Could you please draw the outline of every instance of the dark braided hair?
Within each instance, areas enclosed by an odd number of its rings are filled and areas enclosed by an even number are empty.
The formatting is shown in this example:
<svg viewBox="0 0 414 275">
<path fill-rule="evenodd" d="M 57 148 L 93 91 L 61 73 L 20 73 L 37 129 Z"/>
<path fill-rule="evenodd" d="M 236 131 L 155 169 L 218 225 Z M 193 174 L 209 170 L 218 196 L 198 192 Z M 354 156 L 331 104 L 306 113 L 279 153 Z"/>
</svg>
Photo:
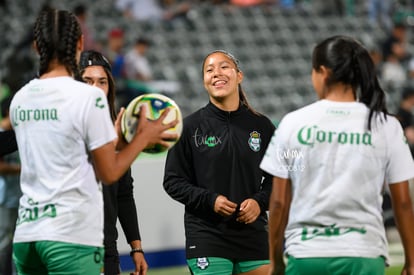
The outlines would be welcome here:
<svg viewBox="0 0 414 275">
<path fill-rule="evenodd" d="M 53 60 L 60 64 L 64 65 L 69 74 L 78 77 L 78 69 L 76 57 L 77 49 L 77 43 L 82 34 L 79 24 L 75 16 L 70 11 L 51 9 L 47 9 L 39 15 L 36 21 L 34 29 L 34 38 L 40 57 L 39 76 L 51 71 L 50 64 Z"/>
</svg>

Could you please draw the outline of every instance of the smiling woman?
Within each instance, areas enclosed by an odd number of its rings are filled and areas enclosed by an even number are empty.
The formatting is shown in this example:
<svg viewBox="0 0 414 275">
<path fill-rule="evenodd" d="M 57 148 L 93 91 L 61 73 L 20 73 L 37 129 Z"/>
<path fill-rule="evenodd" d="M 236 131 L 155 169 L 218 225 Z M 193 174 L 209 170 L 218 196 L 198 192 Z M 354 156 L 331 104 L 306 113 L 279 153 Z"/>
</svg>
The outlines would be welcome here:
<svg viewBox="0 0 414 275">
<path fill-rule="evenodd" d="M 242 89 L 243 74 L 236 59 L 230 54 L 224 51 L 214 51 L 205 57 L 202 67 L 204 86 L 209 96 L 210 102 L 204 107 L 185 118 L 183 132 L 179 142 L 168 152 L 164 177 L 164 188 L 171 197 L 185 205 L 186 255 L 187 263 L 193 274 L 233 274 L 258 275 L 267 274 L 269 259 L 268 255 L 267 218 L 266 212 L 271 188 L 271 177 L 259 169 L 259 163 L 274 132 L 275 127 L 267 117 L 258 113 L 250 106 Z"/>
</svg>

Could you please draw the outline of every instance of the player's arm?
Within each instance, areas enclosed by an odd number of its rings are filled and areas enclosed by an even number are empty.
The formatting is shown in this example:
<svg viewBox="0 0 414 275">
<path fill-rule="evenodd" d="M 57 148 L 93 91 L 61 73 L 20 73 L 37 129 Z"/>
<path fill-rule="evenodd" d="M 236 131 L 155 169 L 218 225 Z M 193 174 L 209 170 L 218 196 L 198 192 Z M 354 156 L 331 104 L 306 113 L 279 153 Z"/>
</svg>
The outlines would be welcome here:
<svg viewBox="0 0 414 275">
<path fill-rule="evenodd" d="M 166 130 L 173 127 L 177 124 L 177 121 L 164 124 L 163 121 L 171 109 L 167 109 L 156 121 L 148 121 L 145 116 L 146 110 L 141 110 L 140 115 L 139 122 L 135 136 L 128 145 L 118 152 L 116 152 L 115 144 L 110 142 L 92 151 L 92 155 L 97 176 L 100 180 L 107 184 L 110 184 L 116 181 L 123 175 L 143 149 L 151 145 L 160 144 L 168 148 L 168 144 L 165 140 L 177 139 L 179 137 L 175 134 L 165 133 Z M 146 108 L 146 106 L 142 106 L 141 108 Z"/>
<path fill-rule="evenodd" d="M 267 211 L 268 209 L 271 191 L 272 191 L 272 184 L 273 176 L 267 173 L 268 172 L 263 172 L 263 176 L 262 185 L 260 191 L 255 194 L 254 194 L 253 198 L 258 202 L 261 211 Z"/>
<path fill-rule="evenodd" d="M 246 224 L 255 222 L 262 212 L 264 212 L 268 210 L 270 195 L 272 188 L 272 182 L 273 176 L 263 171 L 263 179 L 261 185 L 260 191 L 254 194 L 252 197 L 245 200 L 241 203 L 237 220 L 238 221 Z"/>
<path fill-rule="evenodd" d="M 404 271 L 408 273 L 405 274 L 414 274 L 414 236 L 413 232 L 414 224 L 414 214 L 412 202 L 410 196 L 408 180 L 403 182 L 395 183 L 389 185 L 392 203 L 396 225 L 398 230 L 401 237 L 402 243 L 404 249 L 405 259 Z"/>
<path fill-rule="evenodd" d="M 148 265 L 145 259 L 143 250 L 142 249 L 141 241 L 140 240 L 136 240 L 131 242 L 130 241 L 131 251 L 131 256 L 135 266 L 135 271 L 129 274 L 133 275 L 147 275 Z"/>
<path fill-rule="evenodd" d="M 126 173 L 119 179 L 118 184 L 117 203 L 118 201 L 118 211 L 117 215 L 121 226 L 127 241 L 131 248 L 131 257 L 133 261 L 135 268 L 135 272 L 130 273 L 136 275 L 145 275 L 147 271 L 148 267 L 147 263 L 145 259 L 141 244 L 141 238 L 139 229 L 137 212 L 134 198 L 133 187 L 133 179 L 131 175 L 131 169 L 128 169 L 127 173 Z"/>
<path fill-rule="evenodd" d="M 9 163 L 5 161 L 0 157 L 0 175 L 16 175 L 20 173 L 21 168 L 20 164 L 10 163 Z"/>
<path fill-rule="evenodd" d="M 127 143 L 128 144 L 126 140 L 124 138 L 122 134 L 121 124 L 122 122 L 122 117 L 125 111 L 125 107 L 121 107 L 120 111 L 118 113 L 114 124 L 116 133 L 117 133 L 118 138 L 116 139 L 114 143 L 117 150 L 121 150 L 126 147 Z"/>
<path fill-rule="evenodd" d="M 288 219 L 288 215 L 292 196 L 291 183 L 289 179 L 286 179 L 277 177 L 273 177 L 273 183 L 269 206 L 269 252 L 271 263 L 271 274 L 276 275 L 284 275 L 285 266 L 283 257 L 284 239 L 284 234 Z"/>
<path fill-rule="evenodd" d="M 190 142 L 186 139 L 192 134 L 186 133 L 188 129 L 184 128 L 182 136 L 179 140 L 168 152 L 165 166 L 163 184 L 164 189 L 169 196 L 175 200 L 183 204 L 188 208 L 192 210 L 211 214 L 214 210 L 216 199 L 218 198 L 218 194 L 213 193 L 205 188 L 202 188 L 196 185 L 194 171 Z"/>
<path fill-rule="evenodd" d="M 138 218 L 136 206 L 134 197 L 133 188 L 133 179 L 131 175 L 131 169 L 128 169 L 127 173 L 120 178 L 118 182 L 118 192 L 117 197 L 118 207 L 118 211 L 117 215 L 121 226 L 127 241 L 130 244 L 137 240 L 140 242 L 141 238 L 139 228 Z"/>
</svg>

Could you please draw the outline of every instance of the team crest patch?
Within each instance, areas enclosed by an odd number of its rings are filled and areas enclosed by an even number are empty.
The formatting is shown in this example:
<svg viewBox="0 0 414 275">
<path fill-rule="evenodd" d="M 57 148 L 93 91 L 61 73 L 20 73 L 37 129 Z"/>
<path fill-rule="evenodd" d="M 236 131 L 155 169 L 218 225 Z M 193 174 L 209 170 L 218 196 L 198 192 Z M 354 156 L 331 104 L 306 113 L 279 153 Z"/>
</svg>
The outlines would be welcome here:
<svg viewBox="0 0 414 275">
<path fill-rule="evenodd" d="M 207 258 L 205 257 L 201 258 L 197 258 L 197 267 L 201 269 L 201 270 L 205 270 L 209 265 L 209 262 Z"/>
<path fill-rule="evenodd" d="M 254 152 L 258 152 L 260 149 L 261 140 L 260 135 L 261 134 L 256 131 L 254 131 L 250 133 L 250 137 L 248 141 L 249 146 Z"/>
</svg>

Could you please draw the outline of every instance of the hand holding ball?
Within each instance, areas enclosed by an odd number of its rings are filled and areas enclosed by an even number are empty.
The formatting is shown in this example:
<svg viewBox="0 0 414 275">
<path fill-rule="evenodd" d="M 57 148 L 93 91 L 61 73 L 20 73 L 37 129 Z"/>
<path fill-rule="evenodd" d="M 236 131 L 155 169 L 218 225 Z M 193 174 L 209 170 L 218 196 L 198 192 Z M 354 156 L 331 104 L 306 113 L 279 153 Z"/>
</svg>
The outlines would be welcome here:
<svg viewBox="0 0 414 275">
<path fill-rule="evenodd" d="M 166 133 L 175 134 L 179 137 L 173 140 L 165 140 L 169 146 L 166 147 L 160 144 L 151 145 L 144 149 L 144 152 L 149 153 L 159 153 L 169 149 L 177 142 L 181 134 L 183 125 L 181 112 L 179 107 L 173 100 L 166 96 L 159 94 L 152 93 L 142 95 L 132 100 L 128 105 L 121 119 L 121 129 L 124 137 L 127 142 L 131 142 L 136 132 L 138 126 L 141 106 L 145 105 L 146 112 L 145 117 L 149 120 L 154 121 L 161 117 L 168 107 L 170 109 L 163 120 L 164 125 L 177 120 L 178 122 L 175 126 L 164 131 Z"/>
</svg>

